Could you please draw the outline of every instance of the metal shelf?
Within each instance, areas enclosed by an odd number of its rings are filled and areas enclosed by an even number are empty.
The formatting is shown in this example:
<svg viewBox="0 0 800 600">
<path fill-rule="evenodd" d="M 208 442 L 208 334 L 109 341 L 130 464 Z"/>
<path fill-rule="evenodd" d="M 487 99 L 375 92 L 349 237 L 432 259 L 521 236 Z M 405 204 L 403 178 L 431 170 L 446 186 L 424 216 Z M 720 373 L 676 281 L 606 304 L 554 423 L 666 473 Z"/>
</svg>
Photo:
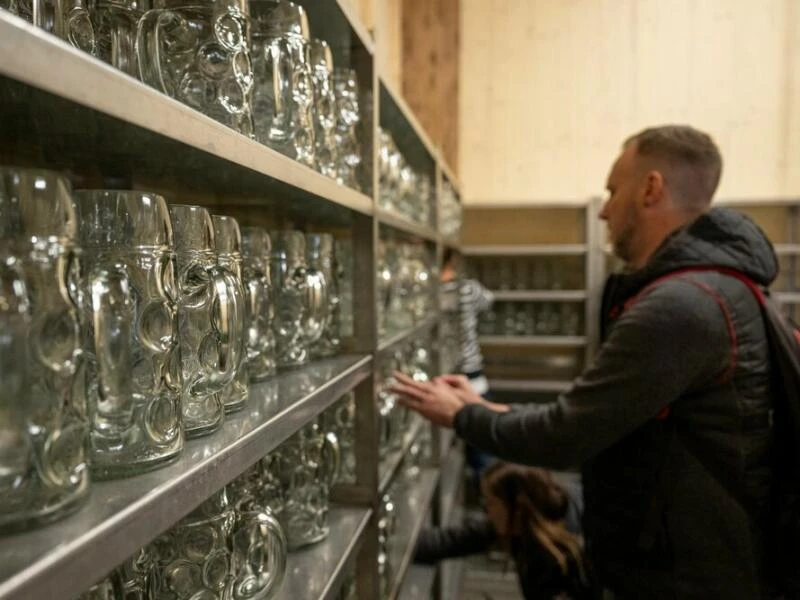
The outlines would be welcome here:
<svg viewBox="0 0 800 600">
<path fill-rule="evenodd" d="M 439 428 L 440 444 L 440 455 L 443 461 L 447 457 L 456 437 L 454 430 L 450 428 L 441 427 Z"/>
<path fill-rule="evenodd" d="M 444 177 L 450 184 L 456 193 L 460 200 L 461 198 L 460 184 L 459 180 L 445 160 L 443 155 L 441 152 L 437 157 L 437 161 Z M 463 202 L 461 202 L 461 203 L 463 207 Z"/>
<path fill-rule="evenodd" d="M 189 441 L 184 451 L 176 461 L 156 471 L 125 479 L 95 483 L 89 501 L 75 514 L 49 526 L 0 539 L 0 599 L 47 598 L 68 598 L 79 594 L 193 509 L 208 497 L 278 445 L 369 375 L 373 359 L 368 356 L 344 356 L 314 363 L 304 368 L 281 374 L 273 380 L 251 387 L 250 402 L 244 410 L 229 416 L 221 430 L 208 437 Z"/>
<path fill-rule="evenodd" d="M 588 246 L 585 244 L 534 244 L 530 245 L 508 245 L 462 246 L 462 254 L 473 256 L 567 256 L 582 255 L 587 253 Z"/>
<path fill-rule="evenodd" d="M 280 590 L 276 596 L 276 600 L 297 600 L 301 598 L 309 600 L 331 600 L 337 597 L 342 581 L 358 547 L 372 513 L 371 509 L 334 507 L 329 511 L 328 520 L 330 531 L 328 537 L 321 542 L 289 554 L 284 582 Z"/>
<path fill-rule="evenodd" d="M 558 393 L 569 390 L 572 386 L 572 381 L 527 380 L 490 379 L 489 384 L 490 391 L 527 392 Z"/>
<path fill-rule="evenodd" d="M 587 345 L 587 338 L 584 336 L 514 336 L 489 335 L 479 336 L 479 344 L 494 345 L 517 346 L 565 347 L 580 347 Z"/>
<path fill-rule="evenodd" d="M 800 244 L 783 243 L 779 243 L 774 245 L 774 250 L 777 255 L 800 255 Z"/>
<path fill-rule="evenodd" d="M 372 36 L 365 25 L 361 20 L 351 1 L 345 0 L 336 0 L 337 4 L 347 20 L 350 26 L 366 49 L 370 55 L 375 56 L 374 43 Z"/>
<path fill-rule="evenodd" d="M 392 483 L 403 460 L 407 454 L 410 447 L 426 425 L 425 421 L 417 421 L 409 433 L 404 438 L 401 448 L 390 453 L 379 463 L 379 494 L 382 496 Z"/>
<path fill-rule="evenodd" d="M 449 523 L 455 506 L 455 502 L 462 484 L 465 462 L 465 458 L 463 449 L 457 445 L 451 448 L 446 460 L 441 468 L 439 487 L 440 513 L 442 523 Z"/>
<path fill-rule="evenodd" d="M 427 241 L 436 242 L 438 239 L 436 232 L 430 227 L 426 225 L 412 221 L 406 217 L 397 213 L 381 208 L 377 208 L 376 212 L 379 222 L 383 225 L 403 232 L 410 235 Z"/>
<path fill-rule="evenodd" d="M 20 139 L 43 145 L 53 168 L 69 168 L 78 165 L 93 165 L 107 173 L 118 173 L 124 178 L 141 176 L 146 180 L 135 183 L 148 185 L 168 181 L 183 191 L 196 190 L 252 198 L 257 205 L 279 204 L 287 208 L 325 210 L 324 204 L 331 203 L 365 214 L 372 214 L 372 199 L 368 196 L 348 188 L 254 141 L 130 77 L 5 11 L 0 11 L 0 54 L 15 57 L 0 64 L 0 98 L 0 110 L 4 117 L 0 127 L 0 142 L 18 143 Z"/>
<path fill-rule="evenodd" d="M 425 319 L 407 330 L 396 333 L 390 332 L 390 335 L 379 343 L 378 348 L 378 352 L 380 353 L 390 349 L 397 345 L 402 343 L 407 340 L 414 338 L 432 328 L 439 321 L 439 315 L 435 315 Z"/>
<path fill-rule="evenodd" d="M 392 567 L 394 576 L 394 582 L 389 591 L 388 600 L 393 600 L 397 598 L 407 571 L 412 559 L 417 539 L 428 515 L 428 508 L 433 497 L 439 475 L 438 469 L 432 468 L 423 469 L 419 478 L 413 482 L 403 481 L 394 491 L 393 497 L 396 507 L 396 531 L 389 554 L 389 562 Z"/>
<path fill-rule="evenodd" d="M 495 301 L 554 301 L 570 302 L 585 301 L 588 293 L 584 290 L 491 290 Z"/>
<path fill-rule="evenodd" d="M 800 304 L 800 292 L 773 292 L 772 294 L 775 299 L 780 303 L 787 304 Z"/>
<path fill-rule="evenodd" d="M 432 595 L 437 573 L 437 567 L 430 565 L 418 565 L 414 564 L 409 568 L 398 595 L 398 600 L 429 600 Z"/>
<path fill-rule="evenodd" d="M 460 253 L 462 251 L 460 243 L 460 239 L 457 237 L 444 236 L 442 235 L 439 239 L 440 243 L 445 246 L 455 250 Z"/>
<path fill-rule="evenodd" d="M 460 593 L 463 579 L 463 572 L 466 565 L 466 559 L 462 558 L 443 561 L 440 564 L 439 576 L 440 586 L 440 593 L 439 597 L 443 600 L 455 600 L 461 597 Z M 463 520 L 464 511 L 462 507 L 457 506 L 453 512 L 452 519 L 448 524 L 454 524 Z"/>
<path fill-rule="evenodd" d="M 419 122 L 411 109 L 407 104 L 404 98 L 389 80 L 379 76 L 379 84 L 387 94 L 400 112 L 403 118 L 411 128 L 419 141 L 435 163 L 438 159 L 438 153 L 435 146 L 425 130 Z M 440 165 L 442 161 L 438 161 Z M 381 120 L 384 120 L 382 115 Z"/>
</svg>

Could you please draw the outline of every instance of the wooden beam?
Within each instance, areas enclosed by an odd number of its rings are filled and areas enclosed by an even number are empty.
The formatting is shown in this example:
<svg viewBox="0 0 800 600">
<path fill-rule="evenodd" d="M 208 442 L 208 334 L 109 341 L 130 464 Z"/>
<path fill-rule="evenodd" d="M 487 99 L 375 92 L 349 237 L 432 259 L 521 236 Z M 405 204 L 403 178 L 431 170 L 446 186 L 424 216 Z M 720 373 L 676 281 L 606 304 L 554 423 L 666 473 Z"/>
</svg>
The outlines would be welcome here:
<svg viewBox="0 0 800 600">
<path fill-rule="evenodd" d="M 402 19 L 402 88 L 404 97 L 435 144 L 440 147 L 449 166 L 455 171 L 458 166 L 458 97 L 460 0 L 403 0 Z"/>
</svg>

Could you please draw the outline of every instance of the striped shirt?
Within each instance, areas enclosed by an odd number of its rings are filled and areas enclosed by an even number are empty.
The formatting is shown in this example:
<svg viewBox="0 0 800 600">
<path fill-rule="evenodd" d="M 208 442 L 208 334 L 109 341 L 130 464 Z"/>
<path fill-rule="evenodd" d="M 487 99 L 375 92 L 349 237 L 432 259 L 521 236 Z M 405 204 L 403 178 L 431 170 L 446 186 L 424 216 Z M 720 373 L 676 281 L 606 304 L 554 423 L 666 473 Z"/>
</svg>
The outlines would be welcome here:
<svg viewBox="0 0 800 600">
<path fill-rule="evenodd" d="M 462 373 L 470 373 L 482 371 L 483 367 L 483 358 L 478 339 L 477 327 L 479 314 L 489 309 L 494 299 L 493 294 L 477 281 L 472 279 L 454 280 L 442 284 L 442 290 L 446 293 L 451 293 L 459 292 L 459 300 L 461 351 L 460 369 Z"/>
</svg>

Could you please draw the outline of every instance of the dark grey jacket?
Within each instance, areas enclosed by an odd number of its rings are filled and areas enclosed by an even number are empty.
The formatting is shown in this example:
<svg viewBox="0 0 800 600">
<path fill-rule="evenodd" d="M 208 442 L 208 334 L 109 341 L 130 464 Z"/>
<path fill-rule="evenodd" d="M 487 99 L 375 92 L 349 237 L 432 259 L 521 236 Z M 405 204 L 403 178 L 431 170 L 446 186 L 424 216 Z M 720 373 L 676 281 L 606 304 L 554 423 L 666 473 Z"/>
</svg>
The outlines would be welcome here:
<svg viewBox="0 0 800 600">
<path fill-rule="evenodd" d="M 759 306 L 746 286 L 733 277 L 709 272 L 685 274 L 648 288 L 657 278 L 683 268 L 713 265 L 737 269 L 764 286 L 771 284 L 777 273 L 777 262 L 771 245 L 753 222 L 734 211 L 716 208 L 668 238 L 643 270 L 611 280 L 605 295 L 606 306 L 621 308 L 626 300 L 643 293 L 611 323 L 606 322 L 608 334 L 595 359 L 570 390 L 550 405 L 525 405 L 503 415 L 479 406 L 467 406 L 456 415 L 455 430 L 467 441 L 506 460 L 555 468 L 583 466 L 585 502 L 584 527 L 590 557 L 603 584 L 622 598 L 718 598 L 751 600 L 760 597 L 762 543 L 759 511 L 766 505 L 771 475 L 769 456 L 772 440 L 769 422 L 770 397 L 768 349 Z"/>
</svg>

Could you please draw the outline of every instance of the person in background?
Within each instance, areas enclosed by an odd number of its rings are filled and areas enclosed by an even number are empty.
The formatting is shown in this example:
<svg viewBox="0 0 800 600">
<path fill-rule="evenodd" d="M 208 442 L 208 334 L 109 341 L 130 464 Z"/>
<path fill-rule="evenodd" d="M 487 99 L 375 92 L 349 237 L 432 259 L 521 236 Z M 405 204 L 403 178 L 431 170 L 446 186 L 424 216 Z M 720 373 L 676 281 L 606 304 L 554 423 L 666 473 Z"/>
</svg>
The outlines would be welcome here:
<svg viewBox="0 0 800 600">
<path fill-rule="evenodd" d="M 567 481 L 558 482 L 547 470 L 495 461 L 485 469 L 481 478 L 481 493 L 486 513 L 469 517 L 460 525 L 441 528 L 428 528 L 421 532 L 415 551 L 414 561 L 423 564 L 434 564 L 442 560 L 486 552 L 491 548 L 501 548 L 513 561 L 525 600 L 551 600 L 556 597 L 578 599 L 594 597 L 582 555 L 579 516 L 582 506 L 580 488 Z"/>
<path fill-rule="evenodd" d="M 771 594 L 766 535 L 770 506 L 774 436 L 770 410 L 774 404 L 769 345 L 759 303 L 738 273 L 767 288 L 777 278 L 778 264 L 772 245 L 752 220 L 734 210 L 709 207 L 721 176 L 722 158 L 710 136 L 689 126 L 669 125 L 645 130 L 627 139 L 607 178 L 608 197 L 598 216 L 606 221 L 615 254 L 629 266 L 626 272 L 611 278 L 605 291 L 602 314 L 604 338 L 594 360 L 568 390 L 551 403 L 511 406 L 484 401 L 461 376 L 444 376 L 422 385 L 399 374 L 394 388 L 403 404 L 442 426 L 453 427 L 460 438 L 505 460 L 557 469 L 581 464 L 585 506 L 583 524 L 588 559 L 608 598 L 755 600 Z"/>
<path fill-rule="evenodd" d="M 478 336 L 478 322 L 480 314 L 490 309 L 494 300 L 493 294 L 475 279 L 459 278 L 458 271 L 458 256 L 451 248 L 446 247 L 443 254 L 441 278 L 443 292 L 458 295 L 460 346 L 460 360 L 457 368 L 467 379 L 474 392 L 486 399 L 490 398 L 488 381 L 483 371 L 484 362 Z M 493 459 L 491 455 L 481 452 L 468 443 L 466 449 L 466 459 L 475 476 L 473 482 L 476 486 L 482 471 Z"/>
</svg>

